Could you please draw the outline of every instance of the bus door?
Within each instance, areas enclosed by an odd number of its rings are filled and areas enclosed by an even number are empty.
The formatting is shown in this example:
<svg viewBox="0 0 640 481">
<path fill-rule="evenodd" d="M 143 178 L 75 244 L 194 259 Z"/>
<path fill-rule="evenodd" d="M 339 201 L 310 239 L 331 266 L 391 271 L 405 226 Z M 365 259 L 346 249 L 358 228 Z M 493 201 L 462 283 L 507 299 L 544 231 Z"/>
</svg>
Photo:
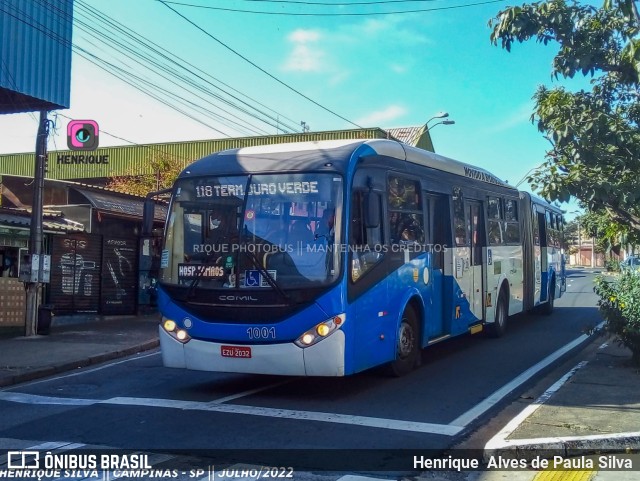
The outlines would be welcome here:
<svg viewBox="0 0 640 481">
<path fill-rule="evenodd" d="M 428 339 L 434 339 L 446 334 L 448 330 L 445 321 L 447 311 L 446 307 L 445 270 L 445 251 L 451 246 L 450 237 L 450 227 L 451 223 L 448 197 L 444 195 L 425 193 L 426 239 L 430 259 L 426 268 L 427 276 L 425 301 L 426 319 L 426 328 Z"/>
<path fill-rule="evenodd" d="M 452 322 L 450 331 L 452 335 L 460 334 L 468 330 L 469 325 L 483 318 L 483 285 L 482 254 L 485 238 L 482 205 L 479 201 L 464 200 L 461 188 L 454 188 L 453 198 L 454 232 L 454 243 L 452 261 L 452 275 L 454 283 L 452 291 Z"/>
<path fill-rule="evenodd" d="M 539 257 L 540 261 L 536 263 L 536 295 L 535 299 L 539 299 L 541 303 L 547 300 L 548 284 L 549 281 L 548 276 L 548 253 L 547 224 L 545 212 L 536 212 L 539 237 L 540 253 Z"/>
<path fill-rule="evenodd" d="M 355 189 L 351 196 L 351 218 L 348 224 L 349 234 L 349 263 L 347 289 L 348 299 L 351 305 L 353 337 L 353 366 L 356 372 L 387 361 L 393 358 L 395 347 L 394 342 L 381 342 L 385 339 L 395 339 L 395 322 L 390 322 L 393 310 L 389 303 L 389 285 L 385 280 L 388 275 L 389 254 L 384 248 L 384 228 L 382 218 L 376 226 L 367 226 L 366 216 L 367 202 L 376 202 L 381 213 L 382 211 L 381 195 L 374 193 L 367 195 L 366 191 Z"/>
<path fill-rule="evenodd" d="M 472 314 L 478 319 L 484 319 L 483 286 L 483 248 L 485 245 L 484 221 L 482 204 L 477 201 L 466 201 L 465 203 L 467 214 L 467 229 L 469 233 L 470 247 L 470 283 L 469 302 Z"/>
</svg>

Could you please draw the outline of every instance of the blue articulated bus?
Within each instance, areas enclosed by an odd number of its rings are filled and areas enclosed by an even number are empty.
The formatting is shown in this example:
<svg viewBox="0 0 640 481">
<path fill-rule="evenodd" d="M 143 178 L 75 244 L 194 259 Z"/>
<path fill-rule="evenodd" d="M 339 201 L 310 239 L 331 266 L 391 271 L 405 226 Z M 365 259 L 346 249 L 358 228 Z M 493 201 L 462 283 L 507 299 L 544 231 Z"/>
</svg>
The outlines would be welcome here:
<svg viewBox="0 0 640 481">
<path fill-rule="evenodd" d="M 486 330 L 495 337 L 504 334 L 508 316 L 535 308 L 550 313 L 563 290 L 564 270 L 560 248 L 563 213 L 543 200 L 517 190 L 485 170 L 391 140 L 374 139 L 307 142 L 243 148 L 216 153 L 188 165 L 174 184 L 164 237 L 159 278 L 158 303 L 161 314 L 160 339 L 164 366 L 209 371 L 308 376 L 345 376 L 384 364 L 394 376 L 408 373 L 419 363 L 420 351 L 427 346 L 454 336 Z"/>
</svg>

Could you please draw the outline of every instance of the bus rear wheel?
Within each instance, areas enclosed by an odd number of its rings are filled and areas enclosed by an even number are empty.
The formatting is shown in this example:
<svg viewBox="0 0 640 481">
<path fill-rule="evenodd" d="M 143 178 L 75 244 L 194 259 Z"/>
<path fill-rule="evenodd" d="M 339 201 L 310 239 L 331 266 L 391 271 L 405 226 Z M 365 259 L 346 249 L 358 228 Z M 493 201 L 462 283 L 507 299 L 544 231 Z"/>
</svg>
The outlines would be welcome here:
<svg viewBox="0 0 640 481">
<path fill-rule="evenodd" d="M 499 295 L 495 313 L 495 319 L 494 323 L 488 325 L 487 327 L 489 335 L 496 338 L 503 336 L 506 331 L 506 328 L 508 316 L 508 303 L 506 291 L 502 289 Z"/>
<path fill-rule="evenodd" d="M 420 349 L 419 332 L 417 316 L 413 308 L 407 307 L 404 312 L 398 330 L 396 344 L 396 359 L 388 365 L 388 370 L 391 375 L 395 377 L 399 377 L 409 373 L 419 364 Z"/>
</svg>

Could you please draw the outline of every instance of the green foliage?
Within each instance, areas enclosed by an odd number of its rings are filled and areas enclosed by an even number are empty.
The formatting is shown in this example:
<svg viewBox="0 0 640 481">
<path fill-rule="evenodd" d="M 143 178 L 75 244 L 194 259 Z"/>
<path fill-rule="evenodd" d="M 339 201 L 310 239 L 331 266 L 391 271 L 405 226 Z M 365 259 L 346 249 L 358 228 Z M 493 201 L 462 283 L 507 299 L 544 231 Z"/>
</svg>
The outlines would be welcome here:
<svg viewBox="0 0 640 481">
<path fill-rule="evenodd" d="M 615 336 L 619 342 L 631 350 L 633 363 L 640 366 L 640 275 L 632 272 L 624 272 L 612 280 L 608 280 L 601 276 L 596 277 L 595 291 L 600 297 L 598 304 L 601 312 L 606 322 L 605 328 L 607 332 Z"/>
<path fill-rule="evenodd" d="M 620 272 L 620 261 L 616 259 L 609 259 L 605 261 L 605 268 L 607 272 Z"/>
<path fill-rule="evenodd" d="M 162 154 L 158 154 L 149 159 L 149 164 L 153 173 L 143 175 L 131 172 L 124 176 L 111 178 L 107 186 L 108 188 L 123 192 L 145 196 L 150 192 L 157 191 L 162 189 L 171 187 L 173 183 L 184 167 L 183 161 L 174 157 L 170 157 Z"/>
<path fill-rule="evenodd" d="M 625 225 L 640 233 L 640 183 L 637 176 L 640 170 L 640 45 L 637 13 L 632 0 L 608 0 L 602 8 L 559 0 L 506 8 L 488 23 L 492 27 L 491 42 L 510 51 L 514 43 L 535 39 L 543 44 L 558 43 L 558 49 L 552 68 L 552 76 L 570 78 L 578 74 L 591 76 L 592 91 L 570 92 L 560 86 L 552 89 L 540 86 L 534 96 L 536 105 L 532 120 L 552 145 L 543 164 L 529 179 L 533 188 L 549 199 L 567 201 L 572 196 L 577 198 L 589 209 L 605 216 L 607 221 Z"/>
</svg>

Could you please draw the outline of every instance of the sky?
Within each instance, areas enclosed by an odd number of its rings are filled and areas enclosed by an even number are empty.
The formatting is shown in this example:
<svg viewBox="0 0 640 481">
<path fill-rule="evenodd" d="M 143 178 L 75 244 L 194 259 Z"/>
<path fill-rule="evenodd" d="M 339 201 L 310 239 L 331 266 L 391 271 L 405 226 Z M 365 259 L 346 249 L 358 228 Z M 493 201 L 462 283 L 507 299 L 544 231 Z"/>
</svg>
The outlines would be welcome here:
<svg viewBox="0 0 640 481">
<path fill-rule="evenodd" d="M 341 2 L 337 0 L 281 1 L 232 0 L 175 0 L 184 3 L 214 7 L 209 9 L 152 0 L 75 0 L 70 108 L 48 114 L 57 124 L 49 139 L 49 150 L 66 149 L 66 126 L 70 119 L 94 119 L 100 126 L 100 147 L 272 134 L 302 130 L 301 121 L 312 131 L 378 127 L 384 128 L 422 125 L 439 112 L 448 112 L 455 125 L 437 125 L 438 119 L 429 121 L 435 152 L 485 169 L 515 185 L 542 162 L 550 144 L 530 121 L 534 105 L 532 97 L 539 85 L 553 86 L 550 66 L 558 47 L 531 42 L 515 45 L 510 53 L 490 43 L 488 21 L 514 1 L 439 0 Z M 37 123 L 36 114 L 0 115 L 0 153 L 34 152 Z M 128 41 L 127 34 L 143 36 L 148 46 L 165 49 L 163 76 L 144 67 L 145 62 L 114 49 L 116 42 Z M 159 86 L 153 98 L 109 73 L 115 72 L 147 91 Z M 561 83 L 573 90 L 588 85 L 583 79 Z M 149 56 L 154 54 L 137 44 L 132 50 Z M 122 30 L 114 31 L 103 20 L 116 21 Z M 192 93 L 188 82 L 196 82 L 202 90 Z M 577 209 L 576 203 L 561 206 L 569 212 Z M 225 104 L 211 98 L 211 94 L 227 99 Z M 176 96 L 188 103 L 178 106 Z M 171 72 L 180 73 L 181 78 L 170 77 Z M 519 187 L 529 191 L 526 180 Z M 113 40 L 103 41 L 107 33 Z"/>
</svg>

